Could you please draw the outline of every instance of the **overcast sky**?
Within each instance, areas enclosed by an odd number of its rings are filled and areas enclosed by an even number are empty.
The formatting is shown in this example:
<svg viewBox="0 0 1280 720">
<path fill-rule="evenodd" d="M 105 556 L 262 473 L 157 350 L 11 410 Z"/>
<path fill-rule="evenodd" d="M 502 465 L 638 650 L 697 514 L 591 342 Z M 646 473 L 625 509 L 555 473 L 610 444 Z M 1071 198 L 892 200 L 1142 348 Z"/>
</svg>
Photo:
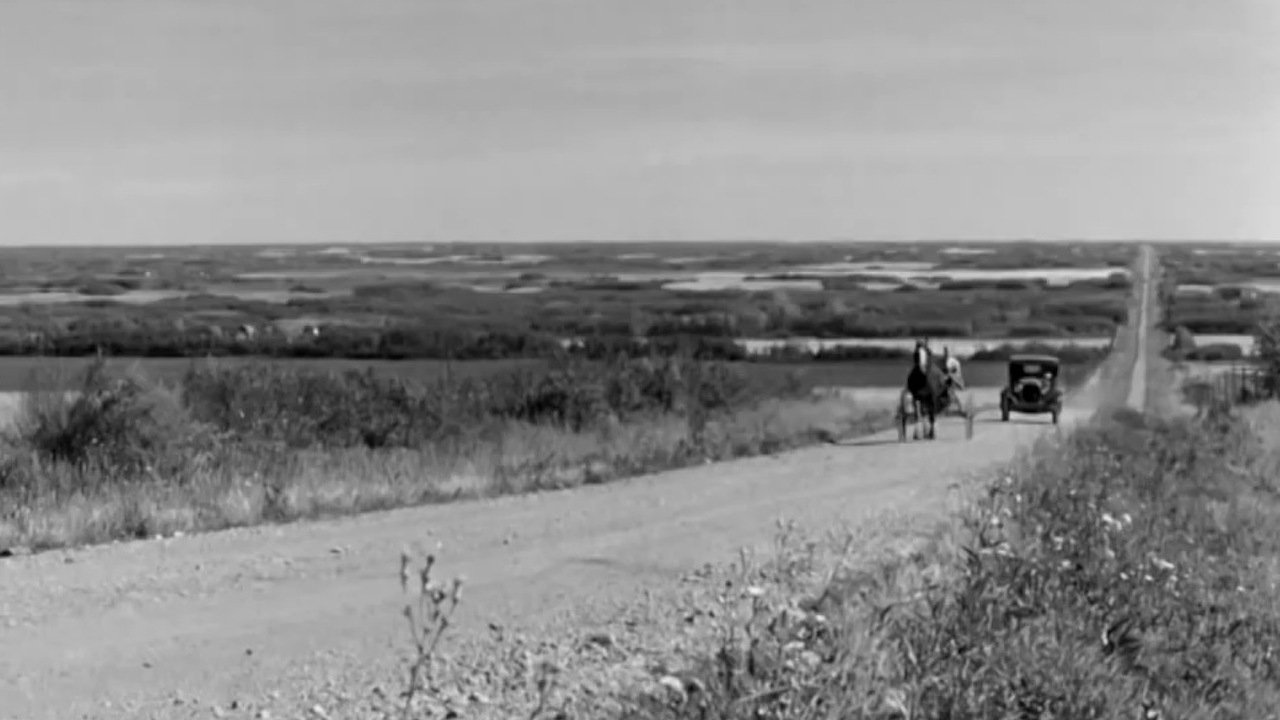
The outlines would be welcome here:
<svg viewBox="0 0 1280 720">
<path fill-rule="evenodd" d="M 1280 238 L 1280 3 L 1276 0 L 414 0 L 0 0 L 0 244 L 256 243 L 456 240 L 1070 238 Z"/>
</svg>

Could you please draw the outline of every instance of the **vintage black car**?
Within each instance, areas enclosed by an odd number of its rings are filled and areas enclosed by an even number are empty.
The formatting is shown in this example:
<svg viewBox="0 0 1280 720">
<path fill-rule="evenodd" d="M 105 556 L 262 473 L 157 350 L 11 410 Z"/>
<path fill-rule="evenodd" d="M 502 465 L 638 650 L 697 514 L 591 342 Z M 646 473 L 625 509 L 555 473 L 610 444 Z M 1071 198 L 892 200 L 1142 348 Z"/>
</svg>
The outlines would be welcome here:
<svg viewBox="0 0 1280 720">
<path fill-rule="evenodd" d="M 1053 424 L 1058 423 L 1063 404 L 1063 393 L 1058 384 L 1060 361 L 1056 356 L 1040 354 L 1016 354 L 1008 359 L 1008 382 L 1001 392 L 1000 400 L 1001 420 L 1008 422 L 1011 411 L 1026 414 L 1051 414 Z"/>
</svg>

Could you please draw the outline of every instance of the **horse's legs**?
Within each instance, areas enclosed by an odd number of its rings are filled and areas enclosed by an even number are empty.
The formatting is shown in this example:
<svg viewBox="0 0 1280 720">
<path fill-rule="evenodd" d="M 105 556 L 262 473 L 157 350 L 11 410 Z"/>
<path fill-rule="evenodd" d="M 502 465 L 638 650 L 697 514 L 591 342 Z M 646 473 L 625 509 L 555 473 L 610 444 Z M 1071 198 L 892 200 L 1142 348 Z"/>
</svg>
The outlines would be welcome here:
<svg viewBox="0 0 1280 720">
<path fill-rule="evenodd" d="M 921 439 L 921 435 L 923 416 L 923 406 L 913 395 L 912 402 L 912 407 L 915 418 L 913 425 L 913 440 L 917 440 Z"/>
<path fill-rule="evenodd" d="M 936 403 L 931 403 L 928 408 L 928 423 L 927 438 L 931 440 L 936 438 Z"/>
</svg>

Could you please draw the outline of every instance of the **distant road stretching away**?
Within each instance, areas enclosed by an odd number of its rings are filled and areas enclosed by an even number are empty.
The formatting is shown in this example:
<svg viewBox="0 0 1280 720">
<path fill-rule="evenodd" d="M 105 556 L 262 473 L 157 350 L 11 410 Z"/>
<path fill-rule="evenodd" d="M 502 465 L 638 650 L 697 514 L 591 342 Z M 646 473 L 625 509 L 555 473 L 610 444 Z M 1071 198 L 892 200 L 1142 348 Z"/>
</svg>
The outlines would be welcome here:
<svg viewBox="0 0 1280 720">
<path fill-rule="evenodd" d="M 1133 359 L 1134 366 L 1127 397 L 1127 406 L 1140 411 L 1145 410 L 1146 396 L 1146 360 L 1148 356 L 1148 339 L 1151 327 L 1151 306 L 1156 289 L 1151 281 L 1155 274 L 1156 260 L 1154 249 L 1148 245 L 1142 245 L 1140 252 L 1140 276 L 1136 285 L 1140 300 L 1139 311 L 1136 326 L 1135 351 Z"/>
</svg>

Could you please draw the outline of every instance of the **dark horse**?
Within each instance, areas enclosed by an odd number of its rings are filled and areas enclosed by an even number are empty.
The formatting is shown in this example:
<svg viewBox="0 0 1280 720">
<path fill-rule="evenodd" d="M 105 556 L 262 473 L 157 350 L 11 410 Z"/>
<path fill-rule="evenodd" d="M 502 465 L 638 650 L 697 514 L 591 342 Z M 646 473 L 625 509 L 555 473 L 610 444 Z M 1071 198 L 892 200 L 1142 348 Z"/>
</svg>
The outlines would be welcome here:
<svg viewBox="0 0 1280 720">
<path fill-rule="evenodd" d="M 918 341 L 913 354 L 913 364 L 907 378 L 906 389 L 913 403 L 917 425 L 912 437 L 920 439 L 920 424 L 927 418 L 928 423 L 925 437 L 932 440 L 936 437 L 935 432 L 936 416 L 944 410 L 948 392 L 945 375 L 939 366 L 934 362 L 932 353 L 924 341 Z"/>
</svg>

